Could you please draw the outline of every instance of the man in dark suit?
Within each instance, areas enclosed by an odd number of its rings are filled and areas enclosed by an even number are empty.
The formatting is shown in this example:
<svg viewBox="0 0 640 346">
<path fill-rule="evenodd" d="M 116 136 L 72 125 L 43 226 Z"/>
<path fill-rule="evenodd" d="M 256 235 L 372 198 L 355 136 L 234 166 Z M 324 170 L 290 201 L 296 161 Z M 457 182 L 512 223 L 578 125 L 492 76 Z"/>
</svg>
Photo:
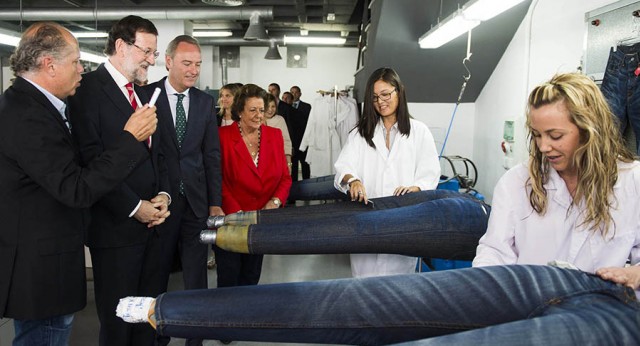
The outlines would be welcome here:
<svg viewBox="0 0 640 346">
<path fill-rule="evenodd" d="M 157 104 L 162 134 L 161 146 L 165 155 L 173 198 L 170 208 L 171 216 L 161 228 L 162 255 L 159 259 L 163 273 L 163 282 L 166 289 L 176 249 L 179 250 L 182 265 L 184 285 L 185 289 L 207 289 L 207 268 L 208 246 L 199 242 L 199 233 L 206 228 L 206 218 L 211 215 L 224 215 L 221 206 L 221 194 L 222 174 L 220 166 L 220 149 L 213 97 L 194 87 L 199 75 L 202 61 L 200 47 L 197 40 L 187 35 L 181 35 L 172 40 L 167 47 L 165 61 L 169 76 L 144 88 L 150 95 L 157 86 L 162 92 Z M 202 345 L 202 340 L 189 339 L 186 345 Z"/>
<path fill-rule="evenodd" d="M 280 99 L 280 94 L 281 90 L 279 84 L 275 83 L 271 83 L 268 87 L 268 92 L 273 95 L 276 99 L 277 114 L 282 116 L 288 122 L 291 113 L 292 113 L 293 109 L 290 105 Z"/>
<path fill-rule="evenodd" d="M 97 310 L 100 323 L 100 345 L 148 345 L 153 342 L 155 334 L 152 328 L 132 328 L 116 317 L 114 312 L 119 299 L 130 295 L 162 293 L 158 260 L 161 255 L 160 240 L 156 226 L 162 223 L 169 214 L 168 207 L 170 201 L 167 175 L 161 152 L 161 131 L 157 131 L 147 142 L 138 144 L 148 151 L 141 165 L 129 175 L 126 180 L 92 207 L 87 243 L 91 250 Z M 148 98 L 145 92 L 135 85 L 146 80 L 148 66 L 155 64 L 157 41 L 157 29 L 150 21 L 137 16 L 127 16 L 114 24 L 110 30 L 105 50 L 109 61 L 84 76 L 83 82 L 70 102 L 71 112 L 75 115 L 71 120 L 83 160 L 88 163 L 103 154 L 105 150 L 118 144 L 117 131 L 135 108 L 146 103 Z"/>
<path fill-rule="evenodd" d="M 0 98 L 0 214 L 3 225 L 0 229 L 0 317 L 14 318 L 15 337 L 12 345 L 67 345 L 74 313 L 86 306 L 86 285 L 83 241 L 88 219 L 88 207 L 126 178 L 146 158 L 147 152 L 138 141 L 142 141 L 154 132 L 156 127 L 155 108 L 142 107 L 116 130 L 114 144 L 99 157 L 83 168 L 80 163 L 80 154 L 68 127 L 65 99 L 74 93 L 81 79 L 82 66 L 79 61 L 79 48 L 76 39 L 62 26 L 52 23 L 36 23 L 26 30 L 11 59 L 11 67 L 16 76 L 15 82 Z"/>
<path fill-rule="evenodd" d="M 293 102 L 292 106 L 293 110 L 289 120 L 289 131 L 293 146 L 292 163 L 292 169 L 291 173 L 293 182 L 298 180 L 298 163 L 300 163 L 302 172 L 302 179 L 310 179 L 310 167 L 306 160 L 307 151 L 300 151 L 299 149 L 308 121 L 311 109 L 311 105 L 300 100 L 301 94 L 301 89 L 297 86 L 292 86 L 289 91 L 293 96 Z"/>
</svg>

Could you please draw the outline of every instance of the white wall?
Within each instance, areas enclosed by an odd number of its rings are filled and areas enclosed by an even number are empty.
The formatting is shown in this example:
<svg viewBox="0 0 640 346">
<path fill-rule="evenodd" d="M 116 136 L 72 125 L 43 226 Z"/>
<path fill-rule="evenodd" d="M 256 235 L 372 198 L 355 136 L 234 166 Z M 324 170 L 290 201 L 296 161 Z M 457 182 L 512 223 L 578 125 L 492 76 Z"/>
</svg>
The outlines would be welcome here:
<svg viewBox="0 0 640 346">
<path fill-rule="evenodd" d="M 527 96 L 532 88 L 548 79 L 555 73 L 576 71 L 579 66 L 583 52 L 583 44 L 586 31 L 585 13 L 614 2 L 613 0 L 534 0 L 527 15 L 520 26 L 498 65 L 476 101 L 475 114 L 475 135 L 473 156 L 480 172 L 480 180 L 476 187 L 490 202 L 495 184 L 506 170 L 502 166 L 504 157 L 500 147 L 504 120 L 514 120 L 516 124 L 514 155 L 516 163 L 527 159 L 524 133 L 524 114 Z"/>
</svg>

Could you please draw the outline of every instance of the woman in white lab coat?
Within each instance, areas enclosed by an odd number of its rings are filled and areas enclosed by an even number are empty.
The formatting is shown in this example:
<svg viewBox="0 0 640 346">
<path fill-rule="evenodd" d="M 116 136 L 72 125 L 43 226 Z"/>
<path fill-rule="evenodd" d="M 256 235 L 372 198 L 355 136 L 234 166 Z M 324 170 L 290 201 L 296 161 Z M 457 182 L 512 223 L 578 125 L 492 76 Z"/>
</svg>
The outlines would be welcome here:
<svg viewBox="0 0 640 346">
<path fill-rule="evenodd" d="M 367 203 L 369 198 L 397 195 L 436 188 L 440 177 L 440 167 L 433 137 L 426 125 L 411 118 L 408 109 L 404 86 L 396 72 L 390 68 L 380 68 L 372 73 L 367 83 L 362 117 L 351 133 L 335 164 L 336 173 L 334 184 L 337 189 L 348 194 L 352 200 Z M 389 254 L 352 254 L 350 259 L 353 277 L 364 277 L 411 273 L 415 271 L 416 258 Z"/>
</svg>

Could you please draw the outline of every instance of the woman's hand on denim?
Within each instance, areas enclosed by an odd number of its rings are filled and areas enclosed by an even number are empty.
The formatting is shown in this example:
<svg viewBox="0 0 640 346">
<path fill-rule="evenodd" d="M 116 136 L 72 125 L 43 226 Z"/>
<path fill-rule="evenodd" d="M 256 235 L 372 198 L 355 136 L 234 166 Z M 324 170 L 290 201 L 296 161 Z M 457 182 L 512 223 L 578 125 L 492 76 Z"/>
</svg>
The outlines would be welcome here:
<svg viewBox="0 0 640 346">
<path fill-rule="evenodd" d="M 417 186 L 398 186 L 394 191 L 394 196 L 398 196 L 406 194 L 406 193 L 417 192 L 421 191 L 419 187 Z"/>
<path fill-rule="evenodd" d="M 640 266 L 631 266 L 622 268 L 618 267 L 611 267 L 601 268 L 596 271 L 596 274 L 602 279 L 614 282 L 618 284 L 624 285 L 633 289 L 637 289 L 640 285 Z"/>
</svg>

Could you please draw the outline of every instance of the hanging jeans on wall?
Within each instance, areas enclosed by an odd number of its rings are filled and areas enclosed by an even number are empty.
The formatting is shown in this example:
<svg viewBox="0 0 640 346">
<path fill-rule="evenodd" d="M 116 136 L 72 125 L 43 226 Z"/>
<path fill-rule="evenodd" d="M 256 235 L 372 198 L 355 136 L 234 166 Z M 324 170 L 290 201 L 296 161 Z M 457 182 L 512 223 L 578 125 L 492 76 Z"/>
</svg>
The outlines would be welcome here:
<svg viewBox="0 0 640 346">
<path fill-rule="evenodd" d="M 640 74 L 640 42 L 631 46 L 618 46 L 616 50 L 612 48 L 610 54 L 601 88 L 604 95 L 607 99 L 613 112 L 620 120 L 620 128 L 622 134 L 626 131 L 627 122 L 632 126 L 636 140 L 636 150 L 640 149 L 640 78 L 636 73 Z"/>
</svg>

